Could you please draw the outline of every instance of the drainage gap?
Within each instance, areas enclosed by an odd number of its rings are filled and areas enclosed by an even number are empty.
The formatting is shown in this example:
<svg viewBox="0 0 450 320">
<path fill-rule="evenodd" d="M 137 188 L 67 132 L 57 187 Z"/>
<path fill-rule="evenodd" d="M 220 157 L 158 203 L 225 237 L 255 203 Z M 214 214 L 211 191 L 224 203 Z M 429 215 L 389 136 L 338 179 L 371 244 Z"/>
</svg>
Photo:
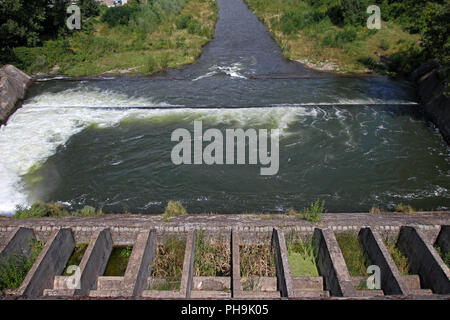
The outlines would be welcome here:
<svg viewBox="0 0 450 320">
<path fill-rule="evenodd" d="M 124 276 L 131 254 L 133 248 L 132 244 L 128 246 L 114 246 L 111 252 L 105 271 L 103 276 Z"/>
<path fill-rule="evenodd" d="M 66 265 L 62 274 L 64 276 L 69 276 L 73 275 L 74 270 L 69 270 L 69 266 L 74 266 L 78 267 L 80 263 L 89 244 L 89 242 L 85 242 L 81 243 L 77 243 Z"/>
<path fill-rule="evenodd" d="M 293 277 L 315 277 L 320 276 L 317 269 L 316 260 L 314 246 L 311 239 L 304 239 L 299 236 L 294 237 L 296 238 L 287 239 L 286 244 L 288 252 L 288 256 L 291 273 Z"/>
<path fill-rule="evenodd" d="M 242 289 L 245 291 L 277 291 L 276 271 L 274 253 L 270 243 L 253 243 L 240 246 L 240 268 Z"/>
<path fill-rule="evenodd" d="M 177 237 L 172 237 L 167 239 L 164 243 L 157 246 L 156 254 L 154 259 L 151 276 L 149 279 L 149 283 L 148 290 L 171 291 L 175 291 L 180 290 L 181 279 L 183 267 L 186 244 L 186 239 L 182 239 Z"/>
</svg>

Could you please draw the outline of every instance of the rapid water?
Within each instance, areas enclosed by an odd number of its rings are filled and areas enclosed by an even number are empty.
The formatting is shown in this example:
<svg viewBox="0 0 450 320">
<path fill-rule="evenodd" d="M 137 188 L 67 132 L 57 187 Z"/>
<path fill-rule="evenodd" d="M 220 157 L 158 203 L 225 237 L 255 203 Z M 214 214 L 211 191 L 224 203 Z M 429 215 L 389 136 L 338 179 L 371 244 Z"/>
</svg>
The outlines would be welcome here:
<svg viewBox="0 0 450 320">
<path fill-rule="evenodd" d="M 163 77 L 127 79 L 118 78 L 77 81 L 50 80 L 40 82 L 31 88 L 23 105 L 0 130 L 0 213 L 11 214 L 17 205 L 28 205 L 37 200 L 65 202 L 76 209 L 86 205 L 101 207 L 106 212 L 161 213 L 168 200 L 178 200 L 186 206 L 189 212 L 279 212 L 294 208 L 300 209 L 318 198 L 325 200 L 329 212 L 368 211 L 373 205 L 391 209 L 401 202 L 425 210 L 450 208 L 450 150 L 439 134 L 421 115 L 413 92 L 408 83 L 383 77 L 344 78 L 308 70 L 299 64 L 283 60 L 280 50 L 262 25 L 240 0 L 218 0 L 220 10 L 215 39 L 206 46 L 199 62 L 181 71 L 173 70 Z M 178 128 L 186 128 L 192 132 L 194 120 L 202 120 L 204 129 L 251 128 L 280 129 L 280 169 L 276 176 L 260 176 L 260 165 L 173 165 L 169 154 L 176 142 L 171 142 L 171 133 Z"/>
</svg>

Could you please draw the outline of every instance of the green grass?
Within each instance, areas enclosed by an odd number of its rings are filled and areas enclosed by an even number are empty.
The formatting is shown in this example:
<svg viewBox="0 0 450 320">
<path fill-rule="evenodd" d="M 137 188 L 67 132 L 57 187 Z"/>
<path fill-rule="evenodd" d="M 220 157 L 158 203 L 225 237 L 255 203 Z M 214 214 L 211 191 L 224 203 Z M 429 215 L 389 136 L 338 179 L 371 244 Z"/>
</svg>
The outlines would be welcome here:
<svg viewBox="0 0 450 320">
<path fill-rule="evenodd" d="M 70 257 L 62 274 L 64 276 L 69 276 L 73 275 L 73 272 L 69 273 L 68 271 L 68 267 L 71 266 L 79 266 L 86 250 L 89 244 L 89 242 L 85 242 L 81 243 L 77 243 Z"/>
<path fill-rule="evenodd" d="M 299 238 L 294 241 L 288 244 L 287 248 L 290 267 L 292 276 L 296 277 L 309 276 L 320 276 L 317 269 L 313 243 L 311 240 L 304 240 Z"/>
<path fill-rule="evenodd" d="M 224 241 L 211 242 L 206 239 L 204 234 L 204 230 L 200 230 L 196 243 L 195 261 L 194 263 L 195 267 L 194 274 L 196 276 L 216 276 L 227 277 L 231 276 L 231 255 L 229 243 Z"/>
<path fill-rule="evenodd" d="M 186 209 L 184 208 L 180 202 L 173 201 L 169 201 L 162 216 L 163 216 L 164 220 L 168 222 L 173 217 L 179 216 L 182 215 L 186 215 L 187 213 Z"/>
<path fill-rule="evenodd" d="M 385 243 L 389 253 L 394 261 L 399 271 L 402 275 L 410 275 L 411 273 L 409 262 L 407 258 L 400 250 L 396 245 L 396 239 L 392 238 L 390 238 L 385 241 Z"/>
<path fill-rule="evenodd" d="M 36 259 L 42 250 L 44 245 L 42 241 L 38 241 L 33 239 L 29 239 L 29 245 L 31 250 L 31 254 L 29 257 L 25 257 L 18 255 L 13 255 L 2 261 L 0 261 L 0 293 L 5 289 L 11 289 L 18 288 L 22 283 L 27 274 L 33 265 Z"/>
<path fill-rule="evenodd" d="M 70 211 L 67 207 L 62 204 L 58 203 L 53 203 L 36 202 L 32 206 L 28 208 L 22 207 L 18 207 L 13 217 L 21 219 L 34 218 L 50 217 L 59 218 L 68 216 L 89 217 L 96 217 L 104 215 L 101 209 L 96 210 L 96 209 L 90 206 L 86 206 L 79 211 Z"/>
<path fill-rule="evenodd" d="M 104 274 L 104 276 L 124 276 L 131 254 L 133 246 L 129 245 L 130 246 L 114 246 L 110 255 Z"/>
<path fill-rule="evenodd" d="M 156 254 L 152 268 L 152 277 L 165 279 L 165 282 L 161 285 L 154 287 L 149 287 L 148 290 L 179 290 L 180 286 L 186 245 L 185 239 L 174 237 L 170 237 L 162 245 L 158 245 Z"/>
<path fill-rule="evenodd" d="M 315 202 L 311 203 L 310 207 L 302 209 L 301 213 L 296 211 L 297 210 L 291 209 L 288 211 L 288 215 L 296 216 L 302 219 L 313 222 L 320 222 L 323 216 L 326 212 L 325 207 L 325 201 L 320 201 L 318 198 Z"/>
<path fill-rule="evenodd" d="M 336 234 L 336 238 L 341 250 L 345 260 L 349 272 L 351 276 L 368 276 L 366 271 L 370 263 L 364 253 L 363 247 L 358 238 L 357 234 L 354 232 L 345 232 Z"/>
</svg>

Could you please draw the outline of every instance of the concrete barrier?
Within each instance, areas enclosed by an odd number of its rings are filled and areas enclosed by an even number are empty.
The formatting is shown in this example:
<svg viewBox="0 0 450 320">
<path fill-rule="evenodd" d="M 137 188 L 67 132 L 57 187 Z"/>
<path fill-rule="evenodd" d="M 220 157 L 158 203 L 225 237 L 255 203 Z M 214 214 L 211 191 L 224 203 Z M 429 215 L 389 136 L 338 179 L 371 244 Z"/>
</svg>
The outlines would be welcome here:
<svg viewBox="0 0 450 320">
<path fill-rule="evenodd" d="M 314 230 L 313 239 L 314 245 L 317 252 L 316 256 L 318 257 L 317 265 L 320 275 L 324 276 L 326 289 L 329 290 L 332 295 L 337 296 L 345 296 L 343 297 L 357 296 L 357 293 L 353 285 L 343 256 L 334 234 L 331 229 L 321 229 L 317 228 Z"/>
<path fill-rule="evenodd" d="M 125 296 L 139 296 L 147 286 L 147 280 L 151 273 L 152 266 L 156 251 L 156 230 L 147 230 L 139 232 L 137 239 L 132 251 L 128 265 L 125 273 L 122 288 Z"/>
<path fill-rule="evenodd" d="M 363 246 L 365 252 L 372 264 L 376 265 L 380 268 L 381 276 L 381 288 L 385 294 L 392 295 L 408 295 L 410 292 L 399 271 L 382 240 L 382 239 L 378 232 L 369 228 L 362 228 L 359 233 L 359 238 Z"/>
<path fill-rule="evenodd" d="M 190 231 L 187 238 L 187 239 L 182 275 L 180 287 L 180 294 L 188 299 L 190 298 L 191 291 L 193 287 L 194 262 L 196 245 L 197 233 L 196 231 Z"/>
<path fill-rule="evenodd" d="M 402 252 L 409 260 L 412 272 L 419 274 L 421 281 L 422 287 L 431 289 L 434 293 L 443 294 L 450 294 L 450 272 L 448 268 L 444 263 L 439 255 L 435 250 L 432 245 L 426 242 L 424 237 L 419 230 L 409 226 L 405 226 L 400 229 L 397 245 Z"/>
<path fill-rule="evenodd" d="M 288 255 L 284 233 L 278 228 L 274 228 L 273 231 L 272 242 L 272 246 L 274 249 L 276 269 L 276 274 L 278 282 L 278 287 L 280 291 L 282 297 L 294 297 L 293 281 L 292 279 L 288 257 Z"/>
<path fill-rule="evenodd" d="M 40 297 L 43 293 L 44 289 L 48 289 L 53 287 L 53 281 L 55 276 L 62 273 L 70 256 L 75 248 L 75 241 L 71 229 L 62 229 L 55 231 L 37 258 L 34 264 L 28 273 L 18 290 L 18 294 L 28 297 Z"/>
<path fill-rule="evenodd" d="M 435 243 L 437 245 L 441 248 L 443 254 L 447 254 L 450 250 L 450 227 L 449 225 L 446 225 L 442 226 Z"/>
<path fill-rule="evenodd" d="M 19 227 L 15 229 L 15 230 L 8 239 L 5 245 L 0 252 L 0 263 L 15 255 L 26 258 L 30 257 L 32 252 L 30 245 L 30 241 L 35 238 L 34 231 L 30 228 Z"/>
</svg>

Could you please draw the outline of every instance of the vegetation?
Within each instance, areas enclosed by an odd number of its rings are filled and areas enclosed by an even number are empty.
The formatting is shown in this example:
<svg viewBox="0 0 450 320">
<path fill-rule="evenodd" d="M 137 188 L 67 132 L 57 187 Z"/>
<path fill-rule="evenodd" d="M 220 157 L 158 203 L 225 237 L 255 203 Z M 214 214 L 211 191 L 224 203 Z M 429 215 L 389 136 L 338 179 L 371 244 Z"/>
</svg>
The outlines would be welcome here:
<svg viewBox="0 0 450 320">
<path fill-rule="evenodd" d="M 444 253 L 441 248 L 437 245 L 435 245 L 435 249 L 437 252 L 441 257 L 445 264 L 450 268 L 450 252 L 448 252 Z"/>
<path fill-rule="evenodd" d="M 326 213 L 325 206 L 325 201 L 320 201 L 318 198 L 315 202 L 311 203 L 310 207 L 309 208 L 305 208 L 300 212 L 295 211 L 293 208 L 288 211 L 288 215 L 291 215 L 296 216 L 302 219 L 313 222 L 320 222 L 322 218 L 324 213 Z"/>
<path fill-rule="evenodd" d="M 31 253 L 29 257 L 25 257 L 20 255 L 15 255 L 11 256 L 4 260 L 0 261 L 0 293 L 6 289 L 11 289 L 18 288 L 22 283 L 27 274 L 33 265 L 36 259 L 42 250 L 44 245 L 42 241 L 38 241 L 34 239 L 30 239 L 29 242 Z"/>
<path fill-rule="evenodd" d="M 46 72 L 57 72 L 72 76 L 98 75 L 105 73 L 117 74 L 122 73 L 139 73 L 150 74 L 171 67 L 180 67 L 185 64 L 194 62 L 201 52 L 201 47 L 212 39 L 218 10 L 215 0 L 154 0 L 143 3 L 133 1 L 123 6 L 115 7 L 98 6 L 90 0 L 80 2 L 83 17 L 81 30 L 69 31 L 65 25 L 67 17 L 65 10 L 70 1 L 60 0 L 52 7 L 45 4 L 48 0 L 42 0 L 40 11 L 33 7 L 26 10 L 41 14 L 35 20 L 37 25 L 41 23 L 42 28 L 28 36 L 8 38 L 12 34 L 8 31 L 14 25 L 22 33 L 31 28 L 19 19 L 5 22 L 0 17 L 0 39 L 6 44 L 0 53 L 0 64 L 11 63 L 29 73 Z M 26 8 L 29 1 L 19 0 L 8 0 L 0 4 L 1 17 L 14 17 L 12 8 L 6 3 L 13 2 Z M 184 28 L 178 29 L 176 23 L 180 16 L 191 16 L 190 23 Z M 13 24 L 23 24 L 23 30 Z M 45 28 L 47 22 L 52 26 Z"/>
<path fill-rule="evenodd" d="M 437 59 L 444 65 L 446 81 L 448 87 L 449 64 L 450 2 L 443 0 L 426 1 L 408 0 L 393 1 L 389 0 L 378 0 L 372 1 L 364 0 L 346 1 L 324 0 L 245 0 L 249 6 L 264 23 L 282 49 L 286 58 L 298 60 L 315 68 L 340 72 L 365 72 L 372 71 L 384 74 L 408 74 L 429 58 Z M 366 28 L 366 22 L 369 16 L 365 11 L 371 4 L 376 4 L 381 8 L 382 26 L 380 30 Z"/>
<path fill-rule="evenodd" d="M 68 268 L 71 266 L 79 266 L 86 250 L 89 244 L 89 242 L 85 242 L 81 243 L 77 243 L 71 255 L 63 272 L 64 277 L 65 276 L 69 276 L 73 275 L 73 271 L 69 272 Z"/>
<path fill-rule="evenodd" d="M 276 275 L 274 258 L 272 250 L 270 243 L 256 243 L 240 246 L 240 259 L 241 277 L 250 277 L 254 276 L 261 277 L 273 277 Z"/>
<path fill-rule="evenodd" d="M 104 276 L 123 276 L 125 273 L 133 247 L 134 246 L 114 246 L 110 255 L 104 274 Z"/>
<path fill-rule="evenodd" d="M 344 257 L 348 269 L 351 276 L 368 276 L 367 272 L 367 268 L 370 264 L 370 263 L 365 254 L 362 246 L 355 232 L 344 232 L 336 234 L 336 238 Z"/>
<path fill-rule="evenodd" d="M 163 214 L 163 218 L 167 221 L 170 221 L 170 218 L 173 217 L 182 215 L 186 215 L 187 213 L 186 209 L 184 208 L 180 202 L 173 201 L 169 201 L 167 206 Z"/>
<path fill-rule="evenodd" d="M 58 218 L 62 217 L 71 216 L 88 217 L 103 216 L 103 213 L 101 209 L 96 210 L 96 209 L 90 206 L 86 206 L 79 211 L 70 211 L 68 207 L 60 203 L 51 203 L 37 202 L 28 208 L 22 207 L 18 207 L 15 214 L 12 216 L 15 218 L 31 218 L 54 217 Z"/>
<path fill-rule="evenodd" d="M 185 250 L 186 245 L 185 240 L 174 237 L 167 239 L 164 244 L 158 246 L 152 269 L 152 278 L 162 278 L 166 280 L 163 284 L 156 287 L 150 287 L 149 290 L 179 290 L 181 282 L 182 271 L 183 267 Z"/>
<path fill-rule="evenodd" d="M 287 247 L 290 267 L 291 272 L 293 277 L 312 276 L 319 276 L 316 264 L 316 258 L 315 253 L 314 246 L 311 239 L 305 240 L 298 238 L 294 240 L 288 241 Z"/>
<path fill-rule="evenodd" d="M 401 203 L 396 207 L 395 211 L 398 212 L 400 212 L 408 214 L 412 214 L 416 213 L 416 210 L 410 205 L 405 205 Z"/>
<path fill-rule="evenodd" d="M 202 229 L 199 233 L 196 244 L 195 261 L 194 263 L 195 267 L 194 276 L 224 276 L 228 277 L 231 276 L 231 253 L 229 243 L 224 241 L 211 242 L 206 239 Z"/>
<path fill-rule="evenodd" d="M 410 267 L 408 259 L 404 255 L 396 245 L 396 241 L 394 238 L 390 238 L 385 241 L 385 243 L 387 248 L 399 271 L 402 275 L 409 275 L 410 273 Z"/>
</svg>

